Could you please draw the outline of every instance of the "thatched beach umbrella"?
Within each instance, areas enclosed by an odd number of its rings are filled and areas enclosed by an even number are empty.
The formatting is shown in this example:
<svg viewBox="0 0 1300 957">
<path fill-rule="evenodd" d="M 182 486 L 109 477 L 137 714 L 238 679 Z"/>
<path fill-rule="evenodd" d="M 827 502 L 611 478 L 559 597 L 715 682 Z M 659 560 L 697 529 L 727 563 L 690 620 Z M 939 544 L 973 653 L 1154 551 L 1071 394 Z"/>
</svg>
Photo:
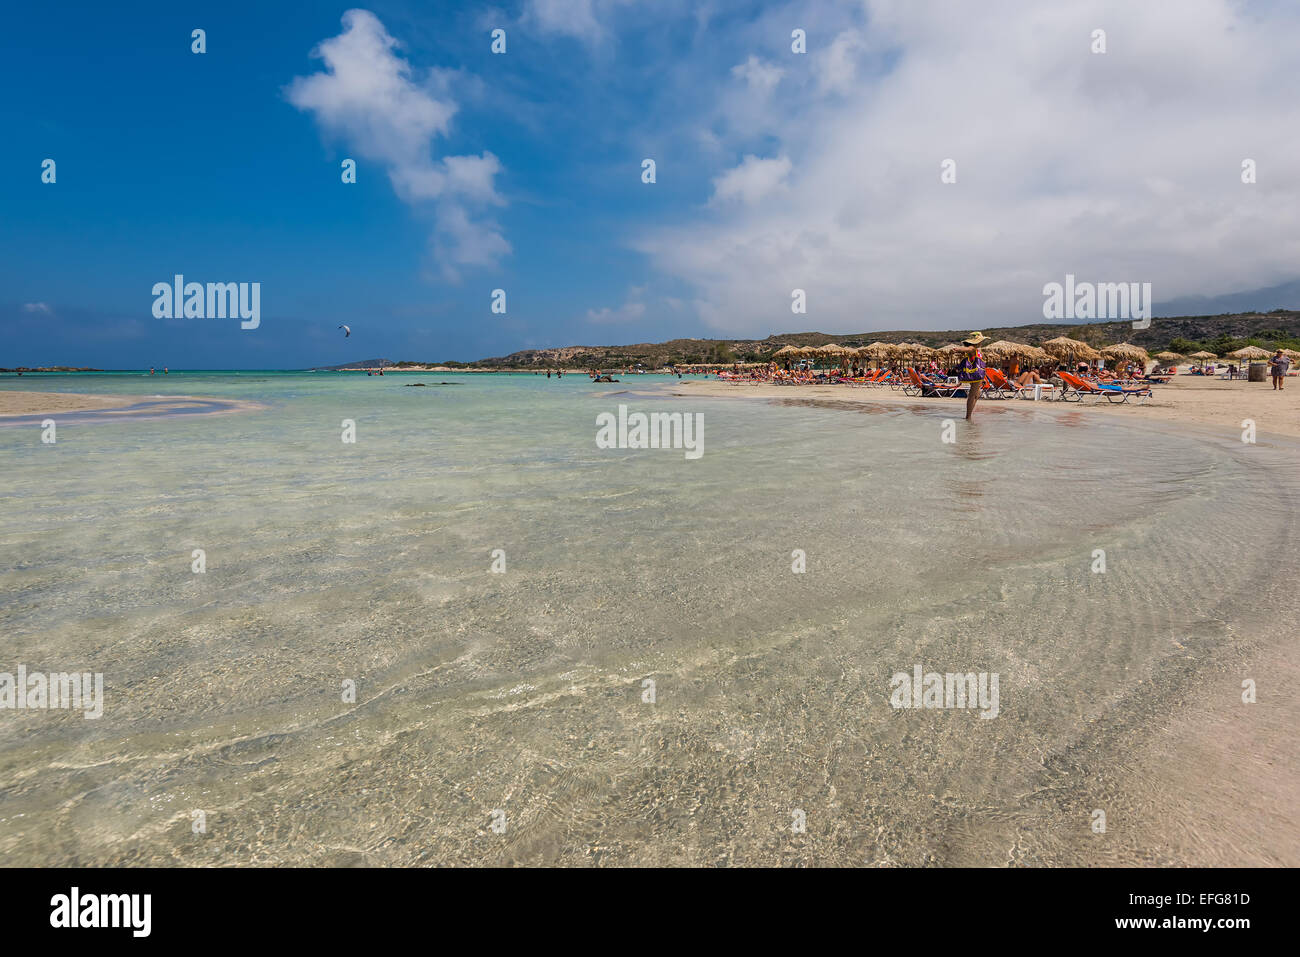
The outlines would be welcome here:
<svg viewBox="0 0 1300 957">
<path fill-rule="evenodd" d="M 1040 348 L 1021 343 L 1008 340 L 999 340 L 980 348 L 985 357 L 996 363 L 1003 363 L 1011 360 L 1028 365 L 1041 365 L 1051 362 L 1051 357 Z"/>
<path fill-rule="evenodd" d="M 787 344 L 773 354 L 773 358 L 784 356 L 797 356 L 802 354 L 801 350 L 797 347 L 793 345 Z"/>
<path fill-rule="evenodd" d="M 1200 366 L 1204 369 L 1205 359 L 1218 359 L 1217 354 L 1202 350 L 1191 354 L 1188 358 L 1200 360 Z"/>
<path fill-rule="evenodd" d="M 1155 354 L 1154 357 L 1157 361 L 1167 366 L 1173 366 L 1183 361 L 1185 357 L 1183 355 L 1166 350 Z"/>
<path fill-rule="evenodd" d="M 1251 360 L 1266 359 L 1272 355 L 1268 351 L 1256 346 L 1247 346 L 1229 353 L 1228 357 Z"/>
<path fill-rule="evenodd" d="M 935 350 L 918 342 L 902 343 L 898 348 L 903 355 L 909 356 L 915 359 L 923 359 L 931 357 L 935 354 Z"/>
<path fill-rule="evenodd" d="M 1063 336 L 1042 343 L 1042 347 L 1052 358 L 1079 358 L 1091 361 L 1100 357 L 1100 353 L 1086 343 Z"/>
<path fill-rule="evenodd" d="M 1145 349 L 1128 343 L 1121 343 L 1104 347 L 1100 352 L 1105 358 L 1115 360 L 1119 368 L 1122 368 L 1124 363 L 1132 363 L 1138 366 L 1144 374 L 1150 359 L 1149 355 Z"/>
<path fill-rule="evenodd" d="M 877 341 L 861 348 L 861 352 L 875 359 L 883 359 L 891 357 L 895 354 L 897 347 L 893 344 Z"/>
<path fill-rule="evenodd" d="M 1270 358 L 1272 354 L 1266 350 L 1256 346 L 1247 346 L 1240 349 L 1227 353 L 1228 357 L 1244 360 L 1248 368 L 1251 362 Z"/>
<path fill-rule="evenodd" d="M 871 350 L 869 346 L 860 346 L 856 347 L 849 347 L 850 351 L 863 368 L 866 368 L 869 362 L 875 358 L 874 354 Z"/>
<path fill-rule="evenodd" d="M 854 350 L 851 350 L 838 343 L 831 342 L 815 348 L 817 352 L 831 360 L 830 365 L 842 365 L 847 361 L 848 357 L 854 354 Z"/>
<path fill-rule="evenodd" d="M 987 345 L 981 345 L 980 348 L 985 356 L 1000 360 L 1025 356 L 1035 348 L 1025 344 L 1007 340 L 999 340 Z"/>
<path fill-rule="evenodd" d="M 882 364 L 887 360 L 896 355 L 896 347 L 892 344 L 878 341 L 858 349 L 861 354 L 873 360 L 878 364 Z"/>
<path fill-rule="evenodd" d="M 1142 348 L 1126 342 L 1104 347 L 1100 350 L 1103 356 L 1120 360 L 1128 360 L 1136 362 L 1146 362 L 1150 359 L 1148 352 Z"/>
</svg>

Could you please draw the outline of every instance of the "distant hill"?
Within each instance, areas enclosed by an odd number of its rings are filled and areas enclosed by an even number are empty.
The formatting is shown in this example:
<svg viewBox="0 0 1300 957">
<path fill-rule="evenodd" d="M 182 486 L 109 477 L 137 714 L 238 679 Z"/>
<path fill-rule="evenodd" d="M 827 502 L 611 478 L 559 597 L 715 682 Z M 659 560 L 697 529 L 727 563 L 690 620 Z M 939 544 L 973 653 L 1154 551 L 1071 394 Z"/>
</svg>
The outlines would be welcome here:
<svg viewBox="0 0 1300 957">
<path fill-rule="evenodd" d="M 389 359 L 365 359 L 333 366 L 325 366 L 313 367 L 313 371 L 336 371 L 346 369 L 352 369 L 361 368 L 372 369 L 385 368 L 398 364 Z"/>
<path fill-rule="evenodd" d="M 12 368 L 0 368 L 0 373 L 54 372 L 69 372 L 73 373 L 88 372 L 102 372 L 102 369 L 87 367 L 55 366 L 37 367 L 27 367 L 23 366 Z"/>
<path fill-rule="evenodd" d="M 608 346 L 574 346 L 527 350 L 466 364 L 470 368 L 614 367 L 641 364 L 649 368 L 678 364 L 765 360 L 784 345 L 809 346 L 834 342 L 853 347 L 875 342 L 916 342 L 935 347 L 959 341 L 970 333 L 970 328 L 939 331 L 894 330 L 844 335 L 809 332 L 773 335 L 763 339 L 679 339 L 666 342 Z M 1300 344 L 1300 311 L 1280 310 L 1264 313 L 1154 317 L 1148 329 L 1134 329 L 1131 321 L 1105 322 L 1071 325 L 1042 323 L 1004 327 L 984 327 L 981 331 L 992 339 L 1007 339 L 1035 345 L 1063 335 L 1099 346 L 1126 341 L 1155 352 L 1167 349 L 1184 353 L 1205 348 L 1221 354 L 1253 341 L 1267 348 L 1277 346 L 1293 348 Z"/>
</svg>

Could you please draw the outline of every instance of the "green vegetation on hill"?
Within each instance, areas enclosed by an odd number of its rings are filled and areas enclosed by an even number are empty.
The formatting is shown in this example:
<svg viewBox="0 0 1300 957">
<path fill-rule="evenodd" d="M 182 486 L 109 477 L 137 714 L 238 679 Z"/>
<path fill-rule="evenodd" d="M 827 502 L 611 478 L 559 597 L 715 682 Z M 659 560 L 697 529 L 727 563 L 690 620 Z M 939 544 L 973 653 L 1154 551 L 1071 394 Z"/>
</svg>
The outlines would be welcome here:
<svg viewBox="0 0 1300 957">
<path fill-rule="evenodd" d="M 935 347 L 962 340 L 972 329 L 964 328 L 944 331 L 915 331 L 899 330 L 843 335 L 809 332 L 774 335 L 763 339 L 680 339 L 667 342 L 612 346 L 574 346 L 524 351 L 464 364 L 468 368 L 616 367 L 642 365 L 652 369 L 674 364 L 718 363 L 764 361 L 784 345 L 817 346 L 832 342 L 853 347 L 875 342 L 916 342 Z M 1203 349 L 1221 355 L 1250 344 L 1268 349 L 1300 347 L 1300 311 L 1276 310 L 1269 313 L 1248 313 L 1227 315 L 1153 318 L 1148 329 L 1134 329 L 1130 321 L 1066 325 L 1042 323 L 1007 327 L 984 327 L 981 331 L 992 340 L 1006 339 L 1036 345 L 1064 334 L 1097 347 L 1127 341 L 1153 352 L 1168 350 L 1186 355 Z"/>
</svg>

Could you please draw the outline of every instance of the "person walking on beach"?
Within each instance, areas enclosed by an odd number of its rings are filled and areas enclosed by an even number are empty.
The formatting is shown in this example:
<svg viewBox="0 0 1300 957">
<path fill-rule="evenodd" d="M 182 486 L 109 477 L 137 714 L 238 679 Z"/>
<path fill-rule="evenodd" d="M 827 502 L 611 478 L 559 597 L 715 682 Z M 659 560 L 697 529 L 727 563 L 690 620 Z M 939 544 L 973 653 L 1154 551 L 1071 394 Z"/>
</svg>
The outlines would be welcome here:
<svg viewBox="0 0 1300 957">
<path fill-rule="evenodd" d="M 959 367 L 958 379 L 967 385 L 966 420 L 970 420 L 979 397 L 985 375 L 985 363 L 981 352 L 978 348 L 985 338 L 981 332 L 973 332 L 962 344 L 971 350 L 963 359 Z"/>
<path fill-rule="evenodd" d="M 1279 348 L 1270 361 L 1273 387 L 1274 390 L 1282 390 L 1284 379 L 1290 364 L 1290 360 Z"/>
</svg>

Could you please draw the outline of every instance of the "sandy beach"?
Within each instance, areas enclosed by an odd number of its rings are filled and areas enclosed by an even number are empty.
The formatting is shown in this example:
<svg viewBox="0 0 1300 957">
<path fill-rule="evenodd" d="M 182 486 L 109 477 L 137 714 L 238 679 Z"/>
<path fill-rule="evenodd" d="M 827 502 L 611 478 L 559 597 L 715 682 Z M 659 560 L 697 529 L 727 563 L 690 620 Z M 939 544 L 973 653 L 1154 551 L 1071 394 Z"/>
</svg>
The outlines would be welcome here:
<svg viewBox="0 0 1300 957">
<path fill-rule="evenodd" d="M 1300 380 L 1291 380 L 1283 391 L 1274 391 L 1269 383 L 1229 382 L 1207 377 L 1177 376 L 1168 384 L 1155 386 L 1152 398 L 1140 406 L 1135 403 L 1083 402 L 1008 400 L 982 400 L 975 414 L 991 414 L 1007 410 L 1040 410 L 1060 414 L 1083 411 L 1087 415 L 1118 416 L 1127 421 L 1174 423 L 1240 435 L 1243 419 L 1254 419 L 1259 434 L 1300 437 Z M 910 397 L 889 388 L 855 388 L 843 385 L 781 386 L 770 384 L 730 383 L 713 379 L 705 380 L 684 380 L 677 384 L 682 395 L 737 396 L 770 399 L 809 399 L 933 406 L 949 405 L 959 413 L 964 407 L 961 400 Z"/>
<path fill-rule="evenodd" d="M 93 394 L 21 391 L 0 391 L 0 424 L 48 416 L 77 416 L 116 419 L 146 418 L 175 414 L 192 414 L 213 415 L 263 408 L 260 404 L 252 401 L 191 396 L 97 395 Z"/>
<path fill-rule="evenodd" d="M 0 391 L 0 416 L 25 416 L 120 409 L 145 400 L 143 396 L 111 396 L 76 393 L 66 393 L 35 391 Z"/>
</svg>

